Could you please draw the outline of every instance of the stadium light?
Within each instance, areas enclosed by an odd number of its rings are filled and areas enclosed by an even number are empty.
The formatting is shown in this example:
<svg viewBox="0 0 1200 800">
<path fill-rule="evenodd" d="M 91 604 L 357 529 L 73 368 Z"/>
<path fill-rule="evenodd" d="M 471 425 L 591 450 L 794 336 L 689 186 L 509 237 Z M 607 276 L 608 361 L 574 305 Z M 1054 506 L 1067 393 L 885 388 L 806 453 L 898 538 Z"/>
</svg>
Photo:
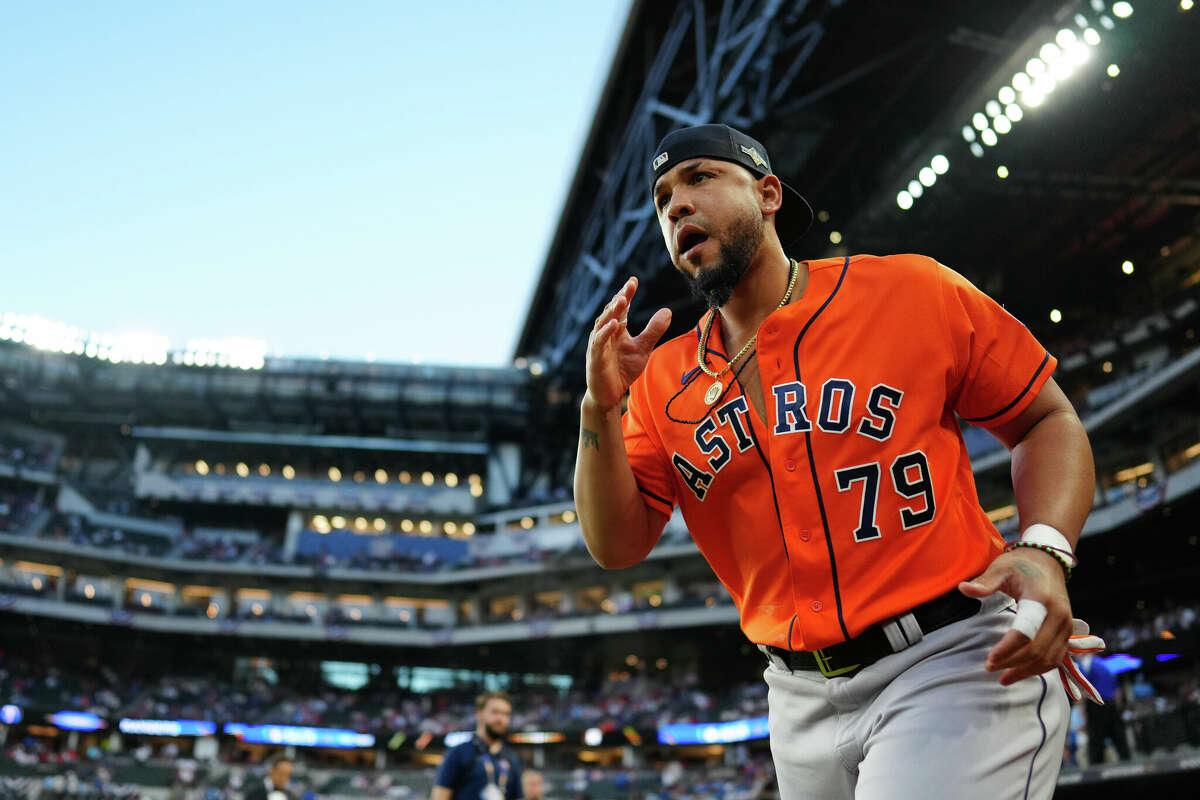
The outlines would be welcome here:
<svg viewBox="0 0 1200 800">
<path fill-rule="evenodd" d="M 1121 268 L 1123 273 L 1127 275 L 1133 274 L 1134 270 L 1134 266 L 1132 262 L 1128 260 L 1122 262 Z"/>
<path fill-rule="evenodd" d="M 907 189 L 914 199 L 920 198 L 924 192 L 924 188 L 920 182 L 914 179 L 908 183 Z"/>
<path fill-rule="evenodd" d="M 1123 1 L 1114 3 L 1112 7 L 1112 13 L 1117 17 L 1123 19 L 1127 18 L 1133 14 L 1133 8 L 1131 4 Z"/>
<path fill-rule="evenodd" d="M 1092 47 L 1100 45 L 1101 40 L 1100 34 L 1094 29 L 1089 27 L 1084 30 L 1083 37 L 1084 42 Z"/>
<path fill-rule="evenodd" d="M 476 531 L 476 527 L 473 522 L 467 522 L 463 523 L 462 530 L 463 534 L 467 536 L 472 536 Z"/>
<path fill-rule="evenodd" d="M 1010 176 L 1009 169 L 1004 165 L 999 165 L 996 170 L 997 176 L 1001 179 L 1005 179 Z"/>
<path fill-rule="evenodd" d="M 285 465 L 282 470 L 283 477 L 287 480 L 292 480 L 295 476 L 295 469 L 290 465 Z"/>
<path fill-rule="evenodd" d="M 975 130 L 971 125 L 964 125 L 962 129 L 962 135 L 965 141 L 969 143 L 975 141 L 976 137 Z"/>
<path fill-rule="evenodd" d="M 1009 133 L 1012 129 L 1012 124 L 1007 116 L 999 116 L 994 122 L 995 131 L 1001 135 Z"/>
<path fill-rule="evenodd" d="M 1193 0 L 1180 0 L 1180 6 L 1181 10 L 1186 11 L 1191 10 L 1193 6 Z"/>
<path fill-rule="evenodd" d="M 930 166 L 937 175 L 942 175 L 947 173 L 950 167 L 949 161 L 947 157 L 941 154 L 937 154 L 931 159 Z"/>
<path fill-rule="evenodd" d="M 1035 79 L 1046 72 L 1047 66 L 1039 57 L 1033 57 L 1027 61 L 1025 71 L 1031 78 Z"/>
<path fill-rule="evenodd" d="M 973 116 L 972 123 L 977 130 L 981 131 L 986 129 L 989 123 L 987 117 L 981 112 L 976 112 Z"/>
<path fill-rule="evenodd" d="M 985 106 L 985 110 L 988 116 L 994 118 L 1002 113 L 1002 107 L 998 101 L 993 99 L 986 102 Z"/>
<path fill-rule="evenodd" d="M 912 208 L 913 204 L 913 196 L 907 191 L 905 190 L 898 193 L 896 200 L 898 206 L 903 210 L 908 210 Z"/>
<path fill-rule="evenodd" d="M 340 469 L 335 466 L 331 466 L 328 470 L 328 475 L 329 479 L 333 482 L 338 482 L 341 480 L 342 476 Z"/>
<path fill-rule="evenodd" d="M 419 525 L 419 530 L 422 534 L 429 535 L 432 531 L 432 524 L 430 520 L 422 520 Z"/>
<path fill-rule="evenodd" d="M 998 140 L 997 134 L 992 129 L 986 129 L 981 135 L 982 142 L 989 146 L 994 146 L 997 144 Z"/>
<path fill-rule="evenodd" d="M 1050 42 L 1043 44 L 1039 51 L 1039 56 L 1047 65 L 1052 65 L 1063 57 L 1063 51 L 1056 43 Z"/>
<path fill-rule="evenodd" d="M 376 470 L 374 474 L 376 482 L 382 485 L 387 483 L 388 479 L 388 474 L 386 470 L 380 468 Z"/>
<path fill-rule="evenodd" d="M 842 239 L 842 234 L 838 231 L 830 231 L 829 238 L 831 243 L 836 245 L 841 243 Z"/>
<path fill-rule="evenodd" d="M 458 476 L 452 472 L 446 474 L 444 479 L 446 486 L 453 488 L 457 486 L 459 482 Z"/>
<path fill-rule="evenodd" d="M 381 533 L 385 531 L 387 526 L 386 520 L 382 518 L 375 518 L 373 525 L 374 529 L 378 532 Z"/>
<path fill-rule="evenodd" d="M 1016 101 L 1016 91 L 1010 86 L 1006 85 L 999 90 L 997 95 L 1000 102 L 1006 106 Z"/>
<path fill-rule="evenodd" d="M 1115 27 L 1115 23 L 1110 17 L 1106 15 L 1102 15 L 1100 18 L 1100 25 L 1107 30 L 1113 30 Z"/>
<path fill-rule="evenodd" d="M 932 187 L 936 182 L 937 176 L 933 169 L 929 167 L 923 167 L 918 174 L 918 179 L 925 187 Z M 986 131 L 985 133 L 985 142 L 986 140 Z"/>
<path fill-rule="evenodd" d="M 1015 103 L 1005 106 L 1005 116 L 1012 122 L 1020 122 L 1023 118 L 1023 112 L 1020 106 Z"/>
<path fill-rule="evenodd" d="M 1033 84 L 1031 79 L 1024 71 L 1015 73 L 1011 82 L 1013 89 L 1018 93 L 1026 90 Z"/>
<path fill-rule="evenodd" d="M 1120 73 L 1120 69 L 1117 64 L 1113 63 L 1114 64 L 1109 64 L 1106 70 L 1107 75 L 1112 78 L 1118 77 Z"/>
<path fill-rule="evenodd" d="M 1051 310 L 1049 315 L 1052 322 L 1058 324 L 1062 319 L 1062 314 L 1060 310 L 1055 308 Z"/>
<path fill-rule="evenodd" d="M 424 486 L 428 487 L 433 485 L 435 479 L 432 472 L 426 471 L 421 474 L 421 482 Z"/>
<path fill-rule="evenodd" d="M 330 521 L 332 527 L 340 530 L 346 528 L 346 519 L 340 515 L 334 515 Z"/>
<path fill-rule="evenodd" d="M 984 153 L 983 147 L 980 143 L 976 142 L 970 145 L 970 151 L 972 155 L 978 158 L 983 157 Z"/>
</svg>

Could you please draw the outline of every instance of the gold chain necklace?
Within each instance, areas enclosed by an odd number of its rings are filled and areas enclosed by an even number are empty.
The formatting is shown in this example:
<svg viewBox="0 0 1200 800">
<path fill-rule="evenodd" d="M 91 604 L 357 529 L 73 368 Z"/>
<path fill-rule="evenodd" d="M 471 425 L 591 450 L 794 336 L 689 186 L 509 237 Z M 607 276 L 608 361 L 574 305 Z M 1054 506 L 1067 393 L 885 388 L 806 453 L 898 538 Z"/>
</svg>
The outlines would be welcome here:
<svg viewBox="0 0 1200 800">
<path fill-rule="evenodd" d="M 734 357 L 728 360 L 725 366 L 718 372 L 714 372 L 707 367 L 704 356 L 707 348 L 707 342 L 714 322 L 718 313 L 715 308 L 713 313 L 701 336 L 698 347 L 697 356 L 698 364 L 703 373 L 715 379 L 704 395 L 706 404 L 711 405 L 718 400 L 723 390 L 720 378 L 744 355 L 756 344 L 757 332 L 751 337 Z M 790 258 L 790 277 L 786 292 L 775 310 L 779 310 L 788 303 L 798 276 L 798 262 Z"/>
</svg>

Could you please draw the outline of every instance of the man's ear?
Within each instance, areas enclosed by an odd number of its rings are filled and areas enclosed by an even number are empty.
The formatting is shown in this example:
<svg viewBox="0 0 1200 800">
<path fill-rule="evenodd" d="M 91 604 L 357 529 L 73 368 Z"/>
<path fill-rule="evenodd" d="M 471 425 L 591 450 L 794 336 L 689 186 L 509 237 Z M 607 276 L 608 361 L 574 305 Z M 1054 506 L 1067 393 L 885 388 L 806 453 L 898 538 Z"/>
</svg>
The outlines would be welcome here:
<svg viewBox="0 0 1200 800">
<path fill-rule="evenodd" d="M 783 195 L 782 185 L 778 178 L 771 173 L 759 179 L 758 184 L 760 207 L 764 214 L 774 214 L 782 207 Z"/>
</svg>

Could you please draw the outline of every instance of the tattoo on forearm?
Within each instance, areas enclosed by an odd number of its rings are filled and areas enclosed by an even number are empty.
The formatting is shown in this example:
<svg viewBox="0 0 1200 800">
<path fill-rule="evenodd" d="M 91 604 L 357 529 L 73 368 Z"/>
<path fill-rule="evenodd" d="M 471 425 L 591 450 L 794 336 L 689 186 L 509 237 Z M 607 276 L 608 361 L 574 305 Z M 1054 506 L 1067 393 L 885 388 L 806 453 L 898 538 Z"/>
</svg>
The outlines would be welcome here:
<svg viewBox="0 0 1200 800">
<path fill-rule="evenodd" d="M 582 445 L 583 449 L 587 449 L 589 446 L 599 450 L 598 432 L 583 428 L 581 431 Z"/>
</svg>

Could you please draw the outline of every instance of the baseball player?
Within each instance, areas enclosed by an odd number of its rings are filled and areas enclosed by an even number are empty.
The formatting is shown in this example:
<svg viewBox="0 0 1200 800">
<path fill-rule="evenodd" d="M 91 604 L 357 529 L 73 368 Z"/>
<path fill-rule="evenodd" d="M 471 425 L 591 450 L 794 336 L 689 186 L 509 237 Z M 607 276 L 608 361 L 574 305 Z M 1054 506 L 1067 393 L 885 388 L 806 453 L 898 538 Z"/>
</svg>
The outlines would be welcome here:
<svg viewBox="0 0 1200 800">
<path fill-rule="evenodd" d="M 654 349 L 670 322 L 671 311 L 660 308 L 636 337 L 625 326 L 638 281 L 631 277 L 596 319 L 589 341 L 574 494 L 585 541 L 596 562 L 607 568 L 625 568 L 645 558 L 678 505 L 699 548 L 739 607 L 742 630 L 767 655 L 771 743 L 782 798 L 1049 798 L 1054 790 L 1067 728 L 1068 697 L 1044 674 L 1058 666 L 1077 675 L 1067 655 L 1069 637 L 1087 630 L 1073 623 L 1065 581 L 1076 560 L 1072 550 L 1093 501 L 1093 463 L 1085 430 L 1051 375 L 1057 364 L 1025 327 L 960 275 L 923 255 L 857 256 L 798 262 L 785 249 L 810 226 L 809 203 L 773 174 L 764 145 L 725 125 L 703 125 L 675 131 L 661 141 L 649 166 L 653 203 L 671 261 L 692 290 L 711 306 L 691 331 Z M 957 417 L 987 428 L 1009 447 L 1023 538 L 1007 549 L 979 504 Z"/>
</svg>

